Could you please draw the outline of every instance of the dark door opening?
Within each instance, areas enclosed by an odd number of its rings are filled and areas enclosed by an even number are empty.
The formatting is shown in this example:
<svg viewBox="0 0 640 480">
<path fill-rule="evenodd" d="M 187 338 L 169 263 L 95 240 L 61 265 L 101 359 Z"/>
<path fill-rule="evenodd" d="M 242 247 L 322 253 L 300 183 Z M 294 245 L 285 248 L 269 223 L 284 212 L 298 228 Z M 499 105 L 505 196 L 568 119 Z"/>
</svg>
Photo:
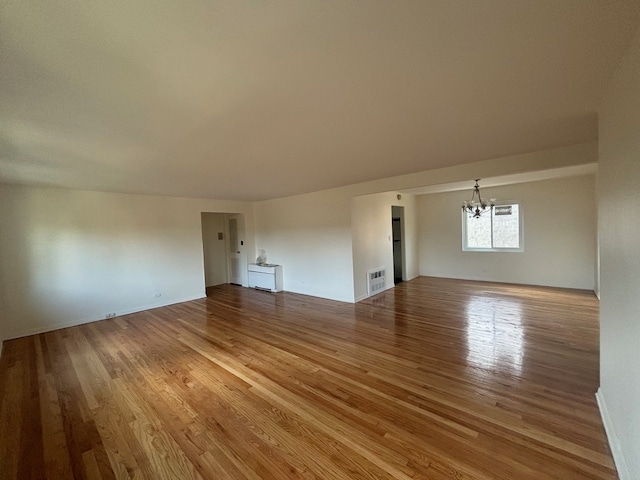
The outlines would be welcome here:
<svg viewBox="0 0 640 480">
<path fill-rule="evenodd" d="M 392 228 L 393 260 L 394 284 L 398 284 L 402 282 L 404 277 L 403 245 L 404 243 L 403 239 L 404 207 L 392 206 Z"/>
</svg>

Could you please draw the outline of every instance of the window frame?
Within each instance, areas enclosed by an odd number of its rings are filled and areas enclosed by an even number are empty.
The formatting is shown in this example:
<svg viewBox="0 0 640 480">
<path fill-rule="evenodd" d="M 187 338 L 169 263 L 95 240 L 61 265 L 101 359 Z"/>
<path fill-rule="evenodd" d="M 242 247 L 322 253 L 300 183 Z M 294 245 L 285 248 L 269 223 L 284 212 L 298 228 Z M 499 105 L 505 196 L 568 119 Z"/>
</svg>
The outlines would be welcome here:
<svg viewBox="0 0 640 480">
<path fill-rule="evenodd" d="M 518 205 L 519 235 L 519 247 L 515 248 L 497 247 L 485 248 L 469 247 L 467 244 L 467 221 L 472 220 L 467 212 L 462 211 L 462 251 L 467 252 L 478 252 L 501 253 L 519 253 L 524 252 L 524 230 L 523 211 L 522 204 L 518 201 L 501 201 L 500 203 L 496 203 L 494 207 Z M 493 219 L 494 211 L 483 215 L 491 215 L 491 233 L 492 245 L 493 243 Z"/>
</svg>

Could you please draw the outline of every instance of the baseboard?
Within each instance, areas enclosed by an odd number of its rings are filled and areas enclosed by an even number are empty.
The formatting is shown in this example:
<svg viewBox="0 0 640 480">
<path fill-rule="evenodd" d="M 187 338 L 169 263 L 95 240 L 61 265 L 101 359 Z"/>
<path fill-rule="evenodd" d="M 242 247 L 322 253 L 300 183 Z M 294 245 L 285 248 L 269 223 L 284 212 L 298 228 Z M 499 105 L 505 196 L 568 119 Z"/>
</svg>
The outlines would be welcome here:
<svg viewBox="0 0 640 480">
<path fill-rule="evenodd" d="M 353 305 L 354 301 L 353 297 L 347 298 L 348 297 L 328 296 L 327 294 L 316 292 L 310 292 L 305 290 L 298 289 L 294 287 L 288 286 L 283 291 L 300 295 L 311 296 L 311 297 L 320 298 L 326 299 L 338 302 L 349 303 Z"/>
<path fill-rule="evenodd" d="M 605 400 L 600 388 L 599 388 L 595 396 L 598 404 L 608 441 L 619 477 L 620 480 L 632 480 L 632 478 L 617 436 L 610 417 L 608 411 Z"/>
<path fill-rule="evenodd" d="M 90 318 L 88 319 L 82 319 L 48 325 L 34 328 L 13 334 L 11 334 L 5 340 L 15 339 L 27 336 L 39 334 L 89 323 L 105 320 L 104 318 Z M 140 306 L 133 308 L 114 312 L 116 317 L 144 311 L 199 299 L 207 297 L 203 294 L 198 294 L 200 295 L 175 299 L 159 304 L 151 304 Z"/>
</svg>

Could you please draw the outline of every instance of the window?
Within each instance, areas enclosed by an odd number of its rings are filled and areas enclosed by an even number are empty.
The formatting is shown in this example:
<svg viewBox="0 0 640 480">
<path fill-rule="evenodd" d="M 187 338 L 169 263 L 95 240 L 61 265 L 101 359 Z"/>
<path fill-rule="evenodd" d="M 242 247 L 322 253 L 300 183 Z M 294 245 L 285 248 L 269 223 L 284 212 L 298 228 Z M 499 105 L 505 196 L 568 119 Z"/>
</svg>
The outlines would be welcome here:
<svg viewBox="0 0 640 480">
<path fill-rule="evenodd" d="M 491 213 L 487 213 L 478 218 L 469 218 L 468 214 L 463 211 L 462 245 L 463 251 L 514 251 L 523 252 L 522 231 L 522 217 L 518 203 L 510 204 L 496 205 Z"/>
</svg>

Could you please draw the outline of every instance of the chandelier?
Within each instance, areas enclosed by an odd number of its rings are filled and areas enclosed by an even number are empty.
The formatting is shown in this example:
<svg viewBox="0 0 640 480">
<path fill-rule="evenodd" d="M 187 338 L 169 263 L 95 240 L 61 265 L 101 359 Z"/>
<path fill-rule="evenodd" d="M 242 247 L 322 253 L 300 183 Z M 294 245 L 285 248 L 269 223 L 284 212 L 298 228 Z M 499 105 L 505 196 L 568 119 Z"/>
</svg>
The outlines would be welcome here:
<svg viewBox="0 0 640 480">
<path fill-rule="evenodd" d="M 475 185 L 473 191 L 472 196 L 470 201 L 464 201 L 462 205 L 462 210 L 469 215 L 470 218 L 478 218 L 484 213 L 492 211 L 495 204 L 495 199 L 491 199 L 487 202 L 482 200 L 478 183 L 480 179 L 475 179 Z"/>
</svg>

